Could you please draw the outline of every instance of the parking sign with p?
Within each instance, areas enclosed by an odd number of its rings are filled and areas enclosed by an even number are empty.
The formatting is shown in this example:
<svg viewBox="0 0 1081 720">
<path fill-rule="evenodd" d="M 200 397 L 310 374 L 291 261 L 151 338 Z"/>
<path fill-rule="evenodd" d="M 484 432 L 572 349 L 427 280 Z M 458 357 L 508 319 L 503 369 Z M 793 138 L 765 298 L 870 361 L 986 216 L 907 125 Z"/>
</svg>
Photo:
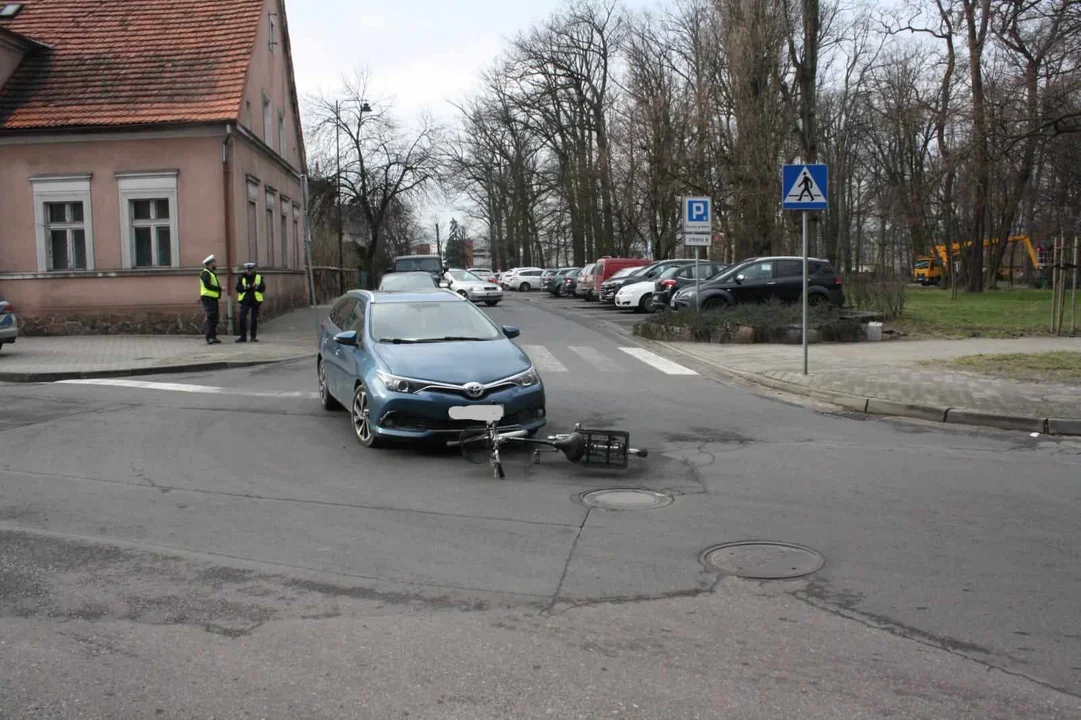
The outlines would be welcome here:
<svg viewBox="0 0 1081 720">
<path fill-rule="evenodd" d="M 685 234 L 709 234 L 712 229 L 711 197 L 689 197 L 684 199 L 683 208 L 683 230 Z"/>
</svg>

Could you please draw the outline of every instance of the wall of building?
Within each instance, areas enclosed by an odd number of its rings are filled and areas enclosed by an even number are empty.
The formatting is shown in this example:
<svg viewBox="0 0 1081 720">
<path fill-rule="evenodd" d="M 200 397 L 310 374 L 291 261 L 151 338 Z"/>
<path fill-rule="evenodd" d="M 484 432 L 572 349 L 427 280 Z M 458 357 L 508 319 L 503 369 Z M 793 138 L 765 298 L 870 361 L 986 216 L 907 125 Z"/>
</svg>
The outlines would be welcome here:
<svg viewBox="0 0 1081 720">
<path fill-rule="evenodd" d="M 218 257 L 220 281 L 227 283 L 224 176 L 221 156 L 225 127 L 125 136 L 92 136 L 33 142 L 0 139 L 0 294 L 17 306 L 24 334 L 111 333 L 200 333 L 202 319 L 197 282 L 203 258 L 212 253 Z M 299 181 L 241 141 L 234 143 L 233 199 L 234 207 L 235 266 L 247 260 L 248 217 L 245 211 L 248 174 L 264 178 L 290 199 L 288 224 L 291 251 L 288 265 L 261 268 L 268 284 L 268 299 L 263 311 L 267 317 L 304 303 L 307 293 L 303 256 L 302 196 Z M 130 269 L 124 267 L 121 234 L 121 204 L 117 173 L 176 170 L 177 267 Z M 85 214 L 93 233 L 92 271 L 39 271 L 33 176 L 90 174 L 90 206 Z M 265 199 L 261 193 L 257 216 L 259 238 L 266 247 Z M 276 205 L 274 237 L 280 246 L 280 206 Z M 293 225 L 293 197 L 301 205 L 297 225 Z M 223 327 L 229 314 L 222 307 Z M 299 251 L 294 230 L 299 228 Z"/>
</svg>

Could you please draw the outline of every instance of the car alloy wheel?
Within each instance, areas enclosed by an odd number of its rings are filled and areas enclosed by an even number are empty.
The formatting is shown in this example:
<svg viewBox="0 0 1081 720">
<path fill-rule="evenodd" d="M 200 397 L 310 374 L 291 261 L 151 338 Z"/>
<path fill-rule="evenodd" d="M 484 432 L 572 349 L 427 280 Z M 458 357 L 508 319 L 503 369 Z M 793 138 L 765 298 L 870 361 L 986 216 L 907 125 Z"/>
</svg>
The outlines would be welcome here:
<svg viewBox="0 0 1081 720">
<path fill-rule="evenodd" d="M 322 406 L 327 410 L 336 410 L 342 406 L 333 397 L 329 391 L 326 378 L 326 373 L 323 361 L 320 359 L 317 364 L 317 371 L 319 390 L 319 395 Z"/>
<path fill-rule="evenodd" d="M 820 306 L 826 304 L 827 298 L 819 294 L 810 294 L 808 297 L 808 305 L 814 307 Z"/>
<path fill-rule="evenodd" d="M 531 288 L 530 284 L 527 282 L 523 282 L 519 287 L 519 291 L 524 292 L 528 292 L 532 289 Z"/>
<path fill-rule="evenodd" d="M 374 447 L 379 444 L 373 430 L 367 394 L 363 386 L 359 385 L 355 388 L 351 414 L 354 433 L 360 443 L 367 447 Z"/>
</svg>

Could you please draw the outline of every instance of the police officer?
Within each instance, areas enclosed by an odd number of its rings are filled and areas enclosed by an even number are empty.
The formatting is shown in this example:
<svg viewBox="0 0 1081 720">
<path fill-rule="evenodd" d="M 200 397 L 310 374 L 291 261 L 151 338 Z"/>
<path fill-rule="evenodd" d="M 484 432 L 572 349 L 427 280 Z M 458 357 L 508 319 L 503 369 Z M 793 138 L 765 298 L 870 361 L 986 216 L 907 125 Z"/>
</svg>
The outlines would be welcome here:
<svg viewBox="0 0 1081 720">
<path fill-rule="evenodd" d="M 239 336 L 236 340 L 237 343 L 247 342 L 247 329 L 249 312 L 251 317 L 251 329 L 250 336 L 251 342 L 258 342 L 257 337 L 258 318 L 260 307 L 264 299 L 265 285 L 261 275 L 255 272 L 255 263 L 250 262 L 244 264 L 244 271 L 238 278 L 235 288 L 240 306 L 240 315 Z"/>
<path fill-rule="evenodd" d="M 205 325 L 206 343 L 211 344 L 221 344 L 217 336 L 217 328 L 219 316 L 219 301 L 221 296 L 222 288 L 216 274 L 216 258 L 212 253 L 203 262 L 204 269 L 200 273 L 200 300 L 206 316 Z"/>
</svg>

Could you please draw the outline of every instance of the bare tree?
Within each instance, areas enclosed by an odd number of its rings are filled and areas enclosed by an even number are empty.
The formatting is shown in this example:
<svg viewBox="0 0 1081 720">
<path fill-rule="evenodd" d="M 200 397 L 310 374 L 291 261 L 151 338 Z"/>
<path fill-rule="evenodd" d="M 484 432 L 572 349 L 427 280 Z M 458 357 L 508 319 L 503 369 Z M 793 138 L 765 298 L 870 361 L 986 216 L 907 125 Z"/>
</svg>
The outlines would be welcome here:
<svg viewBox="0 0 1081 720">
<path fill-rule="evenodd" d="M 408 133 L 392 116 L 389 109 L 376 103 L 374 111 L 369 101 L 371 97 L 367 75 L 360 74 L 353 80 L 344 82 L 339 92 L 332 97 L 316 97 L 310 102 L 315 150 L 325 166 L 339 168 L 337 174 L 344 204 L 357 210 L 366 223 L 369 237 L 365 258 L 369 287 L 375 287 L 380 269 L 377 262 L 389 221 L 396 205 L 423 192 L 436 177 L 439 165 L 435 150 L 441 133 L 439 127 L 428 118 L 421 117 L 419 129 Z M 340 140 L 341 157 L 333 157 L 336 152 Z"/>
</svg>

